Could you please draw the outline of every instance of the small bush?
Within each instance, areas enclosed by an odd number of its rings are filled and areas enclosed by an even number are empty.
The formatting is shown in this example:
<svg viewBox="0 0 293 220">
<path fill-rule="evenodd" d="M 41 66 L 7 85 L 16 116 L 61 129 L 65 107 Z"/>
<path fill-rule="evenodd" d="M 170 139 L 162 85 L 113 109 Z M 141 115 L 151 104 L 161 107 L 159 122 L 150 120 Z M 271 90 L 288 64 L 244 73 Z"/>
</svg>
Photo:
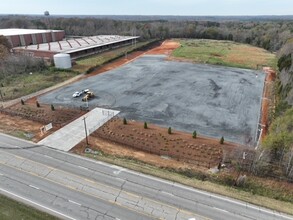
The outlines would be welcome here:
<svg viewBox="0 0 293 220">
<path fill-rule="evenodd" d="M 278 59 L 278 64 L 277 64 L 280 71 L 284 70 L 283 69 L 287 70 L 291 67 L 292 63 L 291 52 L 290 54 L 281 56 L 279 60 Z"/>
<path fill-rule="evenodd" d="M 51 104 L 51 110 L 54 111 L 55 111 L 55 108 L 53 104 Z"/>
<path fill-rule="evenodd" d="M 168 129 L 168 134 L 172 134 L 172 130 L 170 126 Z"/>
<path fill-rule="evenodd" d="M 192 135 L 193 138 L 197 138 L 197 132 L 195 130 Z"/>
<path fill-rule="evenodd" d="M 224 144 L 224 137 L 222 136 L 220 140 L 220 144 Z"/>
<path fill-rule="evenodd" d="M 147 122 L 144 122 L 144 129 L 147 129 L 148 127 Z"/>
<path fill-rule="evenodd" d="M 90 67 L 86 72 L 86 74 L 88 74 L 92 72 L 96 69 L 95 65 L 94 67 Z"/>
<path fill-rule="evenodd" d="M 39 102 L 37 100 L 36 103 L 37 108 L 41 107 L 40 106 Z"/>
<path fill-rule="evenodd" d="M 126 125 L 127 123 L 127 122 L 126 118 L 123 118 L 123 124 Z"/>
<path fill-rule="evenodd" d="M 23 99 L 21 99 L 21 104 L 24 105 L 25 104 Z"/>
</svg>

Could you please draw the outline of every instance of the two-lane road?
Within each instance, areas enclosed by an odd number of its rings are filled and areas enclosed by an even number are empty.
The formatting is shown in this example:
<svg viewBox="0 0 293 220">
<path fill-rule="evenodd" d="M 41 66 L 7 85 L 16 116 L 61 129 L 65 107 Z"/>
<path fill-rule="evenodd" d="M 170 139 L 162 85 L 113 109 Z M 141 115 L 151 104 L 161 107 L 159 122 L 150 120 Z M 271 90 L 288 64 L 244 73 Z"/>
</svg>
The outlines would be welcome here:
<svg viewBox="0 0 293 220">
<path fill-rule="evenodd" d="M 268 220 L 273 219 L 288 220 L 293 218 L 287 215 L 232 199 L 198 190 L 176 183 L 145 175 L 120 167 L 92 160 L 68 153 L 58 151 L 4 135 L 0 135 L 0 192 L 30 204 L 65 219 L 139 219 L 186 219 L 263 219 Z"/>
</svg>

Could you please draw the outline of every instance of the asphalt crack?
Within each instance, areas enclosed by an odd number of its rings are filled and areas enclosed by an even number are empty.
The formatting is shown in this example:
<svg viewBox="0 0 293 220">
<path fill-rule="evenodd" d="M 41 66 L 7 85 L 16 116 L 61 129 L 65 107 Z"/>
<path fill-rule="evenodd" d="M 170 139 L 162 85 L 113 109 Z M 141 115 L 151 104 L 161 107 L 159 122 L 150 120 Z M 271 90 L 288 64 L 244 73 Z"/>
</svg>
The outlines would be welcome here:
<svg viewBox="0 0 293 220">
<path fill-rule="evenodd" d="M 123 190 L 123 188 L 126 183 L 126 181 L 124 181 L 121 186 L 120 189 L 120 190 L 118 194 L 115 199 L 115 201 L 116 203 L 119 196 L 120 198 L 120 195 Z"/>
</svg>

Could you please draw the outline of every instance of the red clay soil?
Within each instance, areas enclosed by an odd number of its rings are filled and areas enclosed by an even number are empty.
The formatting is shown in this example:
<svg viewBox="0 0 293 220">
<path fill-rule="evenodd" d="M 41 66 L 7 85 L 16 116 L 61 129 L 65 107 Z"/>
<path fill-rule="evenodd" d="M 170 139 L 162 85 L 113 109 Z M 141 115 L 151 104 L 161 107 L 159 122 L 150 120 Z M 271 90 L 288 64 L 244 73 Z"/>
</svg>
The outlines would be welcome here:
<svg viewBox="0 0 293 220">
<path fill-rule="evenodd" d="M 18 103 L 14 105 L 4 109 L 0 109 L 0 118 L 6 118 L 6 125 L 10 124 L 15 126 L 14 129 L 23 129 L 22 125 L 28 123 L 28 127 L 23 130 L 28 131 L 31 126 L 33 128 L 31 132 L 35 135 L 34 141 L 38 141 L 67 124 L 86 113 L 85 111 L 78 110 L 74 109 L 70 109 L 62 107 L 55 107 L 54 111 L 51 110 L 51 105 L 42 104 L 38 108 L 36 104 L 37 97 L 26 100 L 24 105 Z M 49 124 L 52 123 L 53 127 L 50 131 L 42 135 L 40 130 L 42 126 Z M 1 124 L 9 129 L 9 127 L 4 125 L 1 119 Z M 18 123 L 20 126 L 19 128 Z"/>
<path fill-rule="evenodd" d="M 200 136 L 193 138 L 192 134 L 176 131 L 172 131 L 172 134 L 168 134 L 167 128 L 164 128 L 149 124 L 147 129 L 144 128 L 144 123 L 135 121 L 128 121 L 126 126 L 123 124 L 123 120 L 118 118 L 113 118 L 90 136 L 89 141 L 92 150 L 97 150 L 109 154 L 121 157 L 130 157 L 161 167 L 168 167 L 176 169 L 181 168 L 190 168 L 198 170 L 205 170 L 212 167 L 216 167 L 221 161 L 228 162 L 235 158 L 241 158 L 244 151 L 248 153 L 253 157 L 253 153 L 250 149 L 227 142 L 220 144 L 218 140 Z M 71 150 L 73 153 L 83 154 L 86 146 L 85 142 L 78 145 Z"/>
<path fill-rule="evenodd" d="M 222 149 L 218 141 L 206 139 L 201 137 L 194 139 L 191 134 L 187 134 L 182 132 L 172 132 L 172 134 L 168 134 L 167 129 L 151 125 L 148 129 L 144 129 L 144 124 L 142 123 L 132 121 L 126 125 L 123 124 L 122 120 L 118 118 L 114 118 L 96 131 L 93 135 L 101 138 L 137 149 L 146 152 L 162 156 L 170 157 L 177 160 L 197 165 L 198 166 L 209 168 L 218 165 L 222 160 Z"/>
<path fill-rule="evenodd" d="M 41 123 L 25 119 L 19 116 L 12 116 L 5 114 L 1 114 L 0 112 L 0 122 L 1 120 L 0 127 L 0 132 L 12 135 L 21 136 L 24 134 L 31 135 L 32 135 L 31 140 L 35 142 L 37 142 L 42 139 L 42 135 L 40 131 L 40 128 L 44 125 Z"/>
<path fill-rule="evenodd" d="M 263 93 L 262 105 L 261 110 L 261 118 L 260 122 L 263 130 L 260 139 L 262 140 L 266 135 L 267 134 L 269 125 L 268 126 L 270 101 L 271 92 L 270 91 L 271 87 L 271 83 L 275 80 L 276 74 L 274 70 L 269 67 L 264 67 L 263 70 L 265 71 L 266 75 Z"/>
<path fill-rule="evenodd" d="M 179 42 L 175 42 L 171 40 L 167 40 L 163 42 L 160 46 L 148 51 L 146 54 L 155 55 L 159 54 L 166 55 L 170 56 L 173 50 L 174 50 L 180 46 L 180 43 Z"/>
</svg>

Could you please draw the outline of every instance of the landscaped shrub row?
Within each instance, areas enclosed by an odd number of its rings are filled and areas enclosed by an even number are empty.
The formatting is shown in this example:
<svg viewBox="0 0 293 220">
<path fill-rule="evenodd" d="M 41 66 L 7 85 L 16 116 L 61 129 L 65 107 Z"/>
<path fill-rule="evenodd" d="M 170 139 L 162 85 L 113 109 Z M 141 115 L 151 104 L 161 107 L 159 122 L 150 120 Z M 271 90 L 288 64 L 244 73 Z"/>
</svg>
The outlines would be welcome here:
<svg viewBox="0 0 293 220">
<path fill-rule="evenodd" d="M 125 126 L 131 126 L 123 120 L 122 124 L 120 119 L 114 118 L 107 123 L 99 129 L 95 134 L 100 137 L 125 145 L 154 154 L 168 156 L 173 158 L 200 166 L 209 168 L 218 164 L 222 159 L 222 149 L 217 146 L 208 145 L 204 144 L 196 144 L 197 139 L 185 140 L 179 137 L 174 137 L 166 132 L 166 134 L 158 133 L 154 132 L 150 129 L 145 129 L 144 123 L 140 129 L 134 126 L 130 128 L 131 132 L 125 132 Z"/>
</svg>

